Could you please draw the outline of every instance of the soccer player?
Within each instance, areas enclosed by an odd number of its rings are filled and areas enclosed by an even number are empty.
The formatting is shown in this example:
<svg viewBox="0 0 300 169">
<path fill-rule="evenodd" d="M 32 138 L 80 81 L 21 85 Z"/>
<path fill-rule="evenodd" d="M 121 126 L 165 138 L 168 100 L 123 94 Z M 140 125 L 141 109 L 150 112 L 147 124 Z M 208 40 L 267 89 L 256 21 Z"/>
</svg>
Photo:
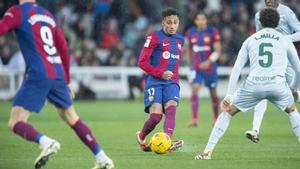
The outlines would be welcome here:
<svg viewBox="0 0 300 169">
<path fill-rule="evenodd" d="M 11 30 L 15 30 L 18 42 L 26 63 L 26 75 L 23 83 L 20 89 L 17 93 L 14 100 L 8 125 L 11 131 L 28 141 L 34 142 L 40 145 L 41 152 L 34 163 L 34 167 L 38 169 L 45 165 L 51 155 L 58 152 L 60 148 L 59 142 L 41 133 L 27 122 L 32 112 L 40 112 L 45 103 L 46 99 L 57 107 L 58 112 L 62 119 L 71 127 L 81 140 L 92 152 L 95 155 L 96 161 L 94 169 L 113 169 L 114 165 L 111 159 L 106 155 L 101 147 L 97 142 L 88 126 L 79 118 L 73 106 L 72 98 L 74 95 L 70 87 L 70 75 L 69 71 L 70 65 L 70 56 L 68 46 L 58 23 L 50 12 L 36 4 L 35 0 L 19 0 L 19 5 L 12 6 L 4 15 L 0 23 L 0 36 Z"/>
<path fill-rule="evenodd" d="M 267 99 L 283 111 L 287 112 L 291 123 L 292 128 L 299 142 L 300 142 L 300 116 L 295 106 L 292 93 L 287 83 L 285 75 L 288 62 L 290 62 L 296 72 L 297 77 L 300 77 L 300 62 L 295 48 L 290 38 L 285 36 L 274 29 L 278 25 L 279 19 L 279 13 L 273 8 L 266 8 L 260 11 L 260 21 L 263 29 L 251 36 L 243 43 L 234 66 L 230 77 L 227 95 L 221 103 L 222 112 L 218 118 L 216 123 L 211 133 L 207 144 L 204 150 L 200 154 L 195 157 L 196 160 L 200 159 L 204 160 L 211 159 L 211 154 L 219 140 L 228 128 L 231 118 L 240 111 L 246 112 L 247 110 L 251 109 L 259 102 L 264 99 Z M 238 79 L 242 69 L 249 60 L 250 66 L 250 73 L 245 81 L 235 93 L 234 91 L 236 90 Z"/>
<path fill-rule="evenodd" d="M 265 0 L 265 6 L 275 8 L 278 12 L 280 16 L 280 20 L 278 25 L 276 28 L 276 30 L 287 36 L 292 39 L 293 42 L 298 41 L 300 41 L 300 23 L 293 11 L 288 7 L 284 5 L 279 3 L 278 0 Z M 247 138 L 248 138 L 255 143 L 259 143 L 259 134 L 260 128 L 264 114 L 267 108 L 267 100 L 263 100 L 257 104 L 254 108 L 254 117 L 252 125 L 252 130 L 249 130 L 245 133 Z M 296 88 L 294 84 L 296 80 L 295 77 L 295 73 L 290 64 L 288 64 L 286 75 L 287 81 L 294 94 L 296 94 Z M 261 30 L 262 28 L 261 24 L 259 21 L 259 12 L 257 12 L 255 16 L 256 30 L 257 31 Z"/>
<path fill-rule="evenodd" d="M 218 29 L 207 24 L 207 18 L 206 14 L 202 11 L 198 11 L 195 16 L 194 21 L 195 26 L 191 27 L 186 33 L 187 53 L 187 61 L 193 71 L 189 78 L 192 83 L 192 94 L 190 99 L 192 114 L 192 118 L 187 127 L 196 127 L 198 124 L 198 116 L 199 98 L 198 93 L 202 86 L 202 82 L 204 81 L 205 86 L 209 88 L 210 93 L 212 101 L 214 115 L 213 119 L 214 123 L 218 116 L 218 112 L 219 102 L 217 92 L 217 84 L 218 80 L 217 69 L 217 61 L 221 53 L 220 35 Z M 191 57 L 190 50 L 192 53 L 193 57 Z"/>
<path fill-rule="evenodd" d="M 149 114 L 149 119 L 144 124 L 142 130 L 137 132 L 136 135 L 137 141 L 143 151 L 151 151 L 146 141 L 146 137 L 156 126 L 161 121 L 163 114 L 165 115 L 164 128 L 164 132 L 172 138 L 175 126 L 175 122 L 176 110 L 180 97 L 179 93 L 180 89 L 178 81 L 178 69 L 182 46 L 184 42 L 184 37 L 176 33 L 179 25 L 179 14 L 175 9 L 169 8 L 162 11 L 162 29 L 151 33 L 146 39 L 146 41 L 140 55 L 138 66 L 147 73 L 144 92 L 144 98 L 145 112 Z M 179 140 L 172 143 L 170 150 L 175 150 L 179 148 L 184 144 L 183 140 Z"/>
</svg>

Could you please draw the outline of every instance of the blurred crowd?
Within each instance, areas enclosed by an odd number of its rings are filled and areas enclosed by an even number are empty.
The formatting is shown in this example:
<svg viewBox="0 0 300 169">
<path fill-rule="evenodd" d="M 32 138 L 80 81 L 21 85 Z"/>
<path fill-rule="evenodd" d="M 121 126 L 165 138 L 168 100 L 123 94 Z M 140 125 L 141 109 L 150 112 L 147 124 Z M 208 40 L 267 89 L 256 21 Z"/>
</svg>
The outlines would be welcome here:
<svg viewBox="0 0 300 169">
<path fill-rule="evenodd" d="M 181 15 L 181 23 L 179 33 L 183 34 L 193 23 L 192 19 L 196 11 L 200 9 L 205 11 L 208 15 L 209 23 L 219 28 L 222 42 L 222 55 L 219 61 L 219 65 L 231 66 L 234 62 L 238 51 L 242 43 L 247 37 L 255 32 L 254 16 L 256 12 L 264 6 L 264 0 L 157 0 L 153 1 L 147 0 L 38 0 L 38 3 L 50 10 L 57 18 L 62 28 L 70 48 L 72 59 L 72 66 L 135 66 L 144 43 L 145 36 L 151 31 L 160 28 L 161 22 L 161 11 L 166 7 L 172 7 L 178 9 Z M 0 65 L 8 65 L 10 61 L 21 56 L 14 33 L 10 33 L 5 36 L 0 37 Z M 288 5 L 300 18 L 300 4 L 295 0 L 282 0 L 282 3 Z M 16 0 L 6 1 L 0 0 L 0 16 L 2 17 L 4 13 Z"/>
</svg>

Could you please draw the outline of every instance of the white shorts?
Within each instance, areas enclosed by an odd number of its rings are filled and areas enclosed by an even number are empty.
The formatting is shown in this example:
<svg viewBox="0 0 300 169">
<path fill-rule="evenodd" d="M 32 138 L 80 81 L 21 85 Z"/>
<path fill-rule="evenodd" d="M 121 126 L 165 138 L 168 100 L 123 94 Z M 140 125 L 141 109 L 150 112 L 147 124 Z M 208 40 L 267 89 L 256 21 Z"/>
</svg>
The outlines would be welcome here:
<svg viewBox="0 0 300 169">
<path fill-rule="evenodd" d="M 294 104 L 294 99 L 291 91 L 287 83 L 275 84 L 264 86 L 265 85 L 258 86 L 260 85 L 254 85 L 256 86 L 251 85 L 246 82 L 244 82 L 244 84 L 238 89 L 234 95 L 232 104 L 241 111 L 245 112 L 255 107 L 261 100 L 266 99 L 273 103 L 275 105 L 280 109 L 283 111 L 290 107 Z"/>
</svg>

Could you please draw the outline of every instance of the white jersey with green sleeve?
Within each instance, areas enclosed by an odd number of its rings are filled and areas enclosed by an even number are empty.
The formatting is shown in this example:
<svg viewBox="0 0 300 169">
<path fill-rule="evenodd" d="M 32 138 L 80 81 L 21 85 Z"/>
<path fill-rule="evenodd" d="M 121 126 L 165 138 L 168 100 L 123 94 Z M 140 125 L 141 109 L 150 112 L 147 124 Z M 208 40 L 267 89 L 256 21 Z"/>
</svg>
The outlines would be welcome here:
<svg viewBox="0 0 300 169">
<path fill-rule="evenodd" d="M 278 26 L 277 25 L 276 30 L 280 32 L 290 38 L 293 42 L 298 41 L 300 41 L 300 23 L 294 12 L 288 7 L 284 5 L 279 3 L 278 7 L 276 9 L 280 16 L 280 18 Z M 297 80 L 295 77 L 295 73 L 292 67 L 289 63 L 286 72 L 286 78 L 289 85 L 289 86 L 294 87 Z M 257 12 L 255 16 L 256 31 L 262 30 L 261 29 L 262 27 L 260 22 L 259 19 L 259 12 Z"/>
<path fill-rule="evenodd" d="M 280 20 L 278 25 L 275 29 L 285 35 L 289 35 L 293 42 L 298 41 L 300 41 L 300 23 L 294 12 L 288 7 L 284 5 L 279 3 L 278 7 L 276 9 L 280 16 Z M 261 22 L 260 24 L 259 17 L 259 12 L 257 12 L 255 16 L 256 31 L 258 31 L 262 29 Z"/>
<path fill-rule="evenodd" d="M 263 99 L 267 99 L 283 110 L 290 106 L 294 102 L 292 94 L 286 82 L 285 74 L 288 62 L 290 62 L 296 72 L 297 77 L 300 77 L 300 62 L 295 47 L 290 39 L 274 29 L 270 28 L 265 28 L 250 36 L 243 44 L 240 50 L 232 71 L 230 77 L 227 95 L 231 96 L 233 105 L 235 105 L 240 111 L 246 111 L 252 108 Z M 242 69 L 248 61 L 250 65 L 250 73 L 243 85 L 237 89 L 238 81 Z"/>
<path fill-rule="evenodd" d="M 285 75 L 288 62 L 292 63 L 294 70 L 300 72 L 300 62 L 297 55 L 297 52 L 291 40 L 274 29 L 270 28 L 266 28 L 259 31 L 248 38 L 243 44 L 240 50 L 235 64 L 232 71 L 230 78 L 228 90 L 228 94 L 232 95 L 236 89 L 238 80 L 241 70 L 249 60 L 250 66 L 250 72 L 247 78 L 246 82 L 255 85 L 260 85 L 275 84 L 279 83 L 286 82 Z M 300 77 L 300 74 L 297 74 L 297 77 Z"/>
</svg>

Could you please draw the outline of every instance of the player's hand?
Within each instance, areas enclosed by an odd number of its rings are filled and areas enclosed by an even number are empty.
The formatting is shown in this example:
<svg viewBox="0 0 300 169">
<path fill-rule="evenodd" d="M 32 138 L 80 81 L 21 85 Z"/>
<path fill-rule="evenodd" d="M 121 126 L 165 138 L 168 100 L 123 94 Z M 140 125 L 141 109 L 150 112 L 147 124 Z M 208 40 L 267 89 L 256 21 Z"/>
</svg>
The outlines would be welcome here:
<svg viewBox="0 0 300 169">
<path fill-rule="evenodd" d="M 68 88 L 72 99 L 76 98 L 75 97 L 75 94 L 73 90 L 72 89 L 71 84 L 68 84 Z"/>
<path fill-rule="evenodd" d="M 298 89 L 291 87 L 290 88 L 294 98 L 294 102 L 299 102 L 300 98 L 299 100 L 300 95 L 299 97 L 299 91 L 296 90 Z"/>
<path fill-rule="evenodd" d="M 203 62 L 204 63 L 199 64 L 198 68 L 201 70 L 207 70 L 209 67 L 211 63 L 211 62 L 209 59 Z"/>
<path fill-rule="evenodd" d="M 189 82 L 190 83 L 194 82 L 193 81 L 196 77 L 196 70 L 189 70 L 188 73 L 187 77 Z"/>
<path fill-rule="evenodd" d="M 161 77 L 165 80 L 171 80 L 173 75 L 174 74 L 170 71 L 168 70 L 163 73 L 163 77 Z"/>
</svg>

